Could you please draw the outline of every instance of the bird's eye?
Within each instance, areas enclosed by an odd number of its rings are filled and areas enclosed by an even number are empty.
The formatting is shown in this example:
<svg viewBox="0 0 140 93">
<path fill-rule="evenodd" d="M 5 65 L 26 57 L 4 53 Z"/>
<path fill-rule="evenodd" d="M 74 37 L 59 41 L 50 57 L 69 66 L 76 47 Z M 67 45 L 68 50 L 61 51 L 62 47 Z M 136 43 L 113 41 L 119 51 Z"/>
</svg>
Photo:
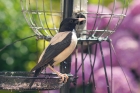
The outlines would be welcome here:
<svg viewBox="0 0 140 93">
<path fill-rule="evenodd" d="M 73 23 L 73 20 L 68 21 L 71 23 Z"/>
</svg>

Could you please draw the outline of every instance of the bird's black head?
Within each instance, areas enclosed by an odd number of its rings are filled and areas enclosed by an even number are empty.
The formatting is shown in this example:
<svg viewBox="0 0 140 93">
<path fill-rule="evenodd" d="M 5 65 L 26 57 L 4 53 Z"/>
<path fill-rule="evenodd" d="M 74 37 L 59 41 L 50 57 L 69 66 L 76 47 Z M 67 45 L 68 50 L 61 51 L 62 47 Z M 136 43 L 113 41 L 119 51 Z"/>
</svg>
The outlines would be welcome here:
<svg viewBox="0 0 140 93">
<path fill-rule="evenodd" d="M 65 18 L 61 23 L 60 25 L 59 32 L 72 31 L 74 29 L 75 29 L 76 24 L 78 24 L 80 22 L 85 20 L 85 18 Z"/>
</svg>

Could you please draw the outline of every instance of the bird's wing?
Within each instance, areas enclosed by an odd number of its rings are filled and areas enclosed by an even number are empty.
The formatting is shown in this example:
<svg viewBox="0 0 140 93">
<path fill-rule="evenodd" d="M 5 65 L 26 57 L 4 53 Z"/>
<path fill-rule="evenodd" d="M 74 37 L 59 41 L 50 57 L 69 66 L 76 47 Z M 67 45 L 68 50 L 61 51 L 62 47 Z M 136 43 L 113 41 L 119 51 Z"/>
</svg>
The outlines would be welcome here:
<svg viewBox="0 0 140 93">
<path fill-rule="evenodd" d="M 41 59 L 40 58 L 40 62 L 30 71 L 33 71 L 39 68 L 42 68 L 43 66 L 43 68 L 47 66 L 48 64 L 52 65 L 54 62 L 54 60 L 53 59 L 65 49 L 70 45 L 71 41 L 72 33 L 69 32 L 68 34 L 64 35 L 63 36 L 64 32 L 61 36 L 61 34 L 56 35 L 50 42 L 50 44 L 45 51 Z M 61 39 L 62 38 L 64 39 Z"/>
</svg>

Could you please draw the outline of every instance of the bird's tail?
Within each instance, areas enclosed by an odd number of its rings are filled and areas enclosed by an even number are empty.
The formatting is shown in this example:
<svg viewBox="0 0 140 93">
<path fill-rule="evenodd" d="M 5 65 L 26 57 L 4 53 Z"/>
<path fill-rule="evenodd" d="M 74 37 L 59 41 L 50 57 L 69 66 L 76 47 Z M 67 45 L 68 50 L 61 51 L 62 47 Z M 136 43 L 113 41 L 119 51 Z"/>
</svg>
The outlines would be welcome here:
<svg viewBox="0 0 140 93">
<path fill-rule="evenodd" d="M 39 68 L 37 69 L 36 69 L 34 74 L 33 77 L 37 77 L 42 70 L 43 69 Z M 29 85 L 29 88 L 31 88 L 35 80 L 36 79 L 32 79 L 32 80 Z"/>
</svg>

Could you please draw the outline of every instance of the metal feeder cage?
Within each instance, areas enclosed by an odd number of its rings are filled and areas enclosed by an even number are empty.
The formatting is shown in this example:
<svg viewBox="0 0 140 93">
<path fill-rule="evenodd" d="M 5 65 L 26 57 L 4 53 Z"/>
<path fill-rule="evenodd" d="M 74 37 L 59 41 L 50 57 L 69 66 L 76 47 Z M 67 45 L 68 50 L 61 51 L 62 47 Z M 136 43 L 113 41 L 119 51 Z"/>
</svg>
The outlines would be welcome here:
<svg viewBox="0 0 140 93">
<path fill-rule="evenodd" d="M 122 4 L 120 12 L 116 12 L 117 7 L 116 3 L 120 1 L 121 0 L 113 0 L 113 2 L 110 11 L 106 11 L 105 7 L 105 2 L 109 0 L 98 0 L 98 3 L 97 3 L 93 5 L 94 7 L 89 9 L 90 5 L 88 5 L 88 1 L 86 0 L 32 0 L 20 0 L 21 8 L 24 16 L 28 24 L 35 34 L 37 39 L 43 39 L 47 41 L 49 41 L 57 32 L 58 34 L 59 25 L 63 18 L 71 17 L 75 17 L 77 18 L 82 17 L 86 18 L 86 22 L 84 22 L 81 26 L 80 24 L 76 26 L 76 31 L 78 39 L 78 43 L 77 47 L 76 52 L 75 52 L 77 56 L 77 51 L 80 46 L 81 50 L 81 63 L 78 67 L 77 62 L 76 60 L 75 63 L 75 67 L 72 67 L 75 69 L 75 73 L 73 76 L 69 74 L 71 69 L 71 57 L 70 57 L 63 62 L 60 66 L 60 72 L 68 74 L 70 78 L 66 84 L 60 84 L 58 83 L 60 78 L 55 74 L 50 73 L 44 74 L 43 73 L 38 77 L 32 77 L 33 73 L 23 72 L 0 72 L 0 89 L 4 89 L 17 90 L 50 90 L 57 89 L 61 88 L 61 93 L 69 93 L 70 86 L 70 82 L 73 82 L 75 86 L 75 93 L 76 93 L 77 83 L 78 77 L 77 73 L 81 71 L 83 89 L 83 93 L 86 93 L 86 85 L 93 82 L 93 86 L 95 86 L 94 82 L 94 70 L 93 72 L 95 62 L 96 62 L 96 56 L 97 44 L 99 44 L 103 62 L 106 78 L 106 82 L 108 86 L 110 86 L 108 81 L 105 63 L 102 48 L 101 42 L 104 41 L 110 41 L 108 37 L 115 32 L 118 27 L 123 20 L 126 15 L 128 2 L 130 0 L 122 0 Z M 94 60 L 94 61 L 90 61 L 91 67 L 88 69 L 91 69 L 90 75 L 89 82 L 85 82 L 85 69 L 84 64 L 87 64 L 83 61 L 87 56 L 84 55 L 84 51 L 83 51 L 86 47 L 88 50 L 87 54 L 85 55 L 89 55 L 88 59 L 90 60 Z M 23 86 L 27 86 L 32 79 L 36 79 L 36 81 L 32 88 L 30 89 L 27 87 L 22 87 L 23 84 Z M 95 53 L 92 53 L 90 47 L 91 45 L 96 47 L 94 49 Z M 107 87 L 108 93 L 111 93 L 111 87 Z M 28 81 L 23 81 L 28 78 L 30 80 Z M 102 24 L 105 20 L 105 23 L 102 27 Z M 92 54 L 94 55 L 94 58 L 91 57 Z M 56 2 L 60 4 L 56 5 Z"/>
</svg>

